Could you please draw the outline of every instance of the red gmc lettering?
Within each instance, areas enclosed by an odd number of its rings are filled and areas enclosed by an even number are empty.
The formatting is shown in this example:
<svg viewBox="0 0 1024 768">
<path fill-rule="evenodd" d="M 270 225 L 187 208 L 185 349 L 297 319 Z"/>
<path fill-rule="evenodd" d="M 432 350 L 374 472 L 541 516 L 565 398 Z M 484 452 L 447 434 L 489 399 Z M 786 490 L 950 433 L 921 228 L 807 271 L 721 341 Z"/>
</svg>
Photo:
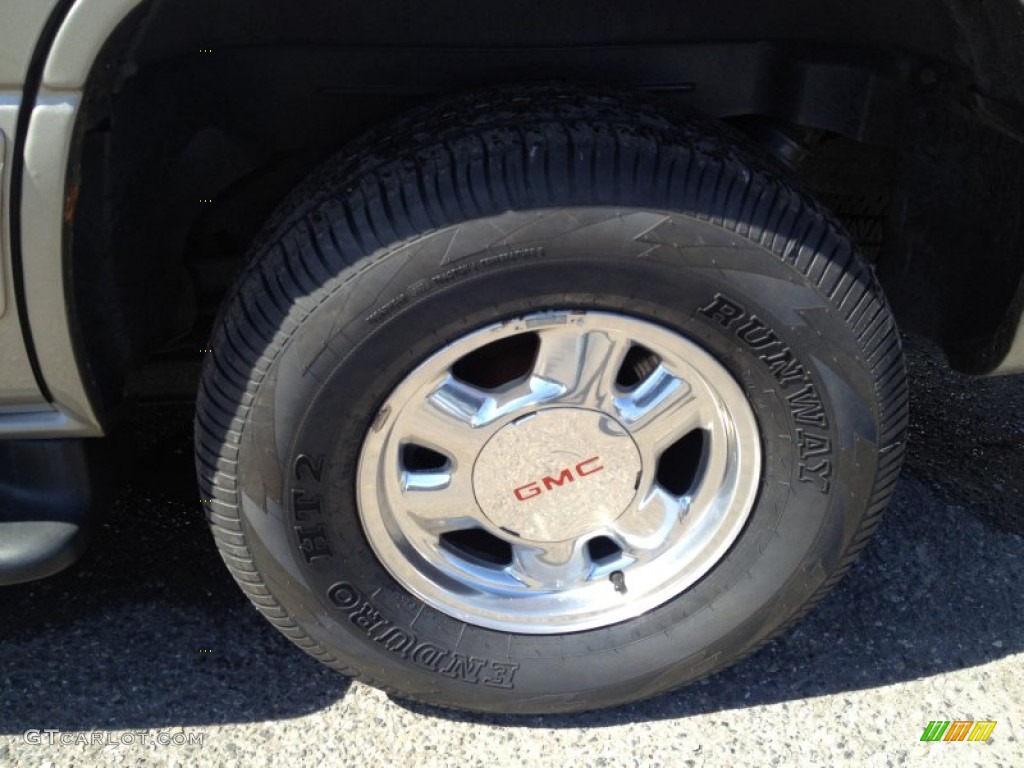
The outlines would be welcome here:
<svg viewBox="0 0 1024 768">
<path fill-rule="evenodd" d="M 515 496 L 521 503 L 537 496 L 546 491 L 551 491 L 555 488 L 596 473 L 604 469 L 600 462 L 600 457 L 595 456 L 585 460 L 572 467 L 568 467 L 562 470 L 555 476 L 547 476 L 538 481 L 534 481 L 518 487 L 513 490 Z"/>
<path fill-rule="evenodd" d="M 574 479 L 571 468 L 566 468 L 556 477 L 547 476 L 543 478 L 544 489 L 550 491 L 553 486 L 561 486 L 567 482 L 573 482 Z"/>
<path fill-rule="evenodd" d="M 534 482 L 531 482 L 514 490 L 514 494 L 518 500 L 523 501 L 538 495 L 542 492 L 538 484 Z"/>
</svg>

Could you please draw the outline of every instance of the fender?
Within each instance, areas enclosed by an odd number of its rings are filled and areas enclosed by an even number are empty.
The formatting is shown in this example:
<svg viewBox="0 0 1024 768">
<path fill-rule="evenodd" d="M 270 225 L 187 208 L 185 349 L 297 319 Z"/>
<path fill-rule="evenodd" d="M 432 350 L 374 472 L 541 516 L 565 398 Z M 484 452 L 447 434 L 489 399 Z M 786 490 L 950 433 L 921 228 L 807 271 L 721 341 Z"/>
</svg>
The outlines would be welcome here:
<svg viewBox="0 0 1024 768">
<path fill-rule="evenodd" d="M 11 251 L 14 292 L 19 306 L 25 343 L 41 393 L 53 405 L 45 418 L 17 419 L 0 430 L 35 437 L 101 436 L 103 432 L 98 412 L 91 399 L 77 359 L 71 324 L 62 312 L 60 321 L 54 318 L 52 308 L 66 305 L 67 291 L 64 257 L 67 233 L 63 227 L 67 179 L 73 132 L 89 71 L 107 39 L 143 0 L 68 0 L 58 3 L 37 48 L 26 85 L 11 174 Z"/>
<path fill-rule="evenodd" d="M 52 90 L 71 90 L 80 91 L 84 86 L 90 70 L 103 45 L 121 22 L 141 4 L 143 0 L 76 0 L 63 20 L 46 60 L 43 77 L 43 87 Z"/>
</svg>

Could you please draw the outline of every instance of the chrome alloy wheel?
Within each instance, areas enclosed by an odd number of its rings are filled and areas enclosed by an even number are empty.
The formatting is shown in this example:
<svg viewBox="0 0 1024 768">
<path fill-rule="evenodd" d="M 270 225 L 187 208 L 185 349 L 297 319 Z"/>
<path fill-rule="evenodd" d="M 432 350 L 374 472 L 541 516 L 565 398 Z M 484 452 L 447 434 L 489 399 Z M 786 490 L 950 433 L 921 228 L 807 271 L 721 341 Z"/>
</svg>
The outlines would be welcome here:
<svg viewBox="0 0 1024 768">
<path fill-rule="evenodd" d="M 698 345 L 664 327 L 628 316 L 594 311 L 557 311 L 532 314 L 472 332 L 438 351 L 405 377 L 383 405 L 362 446 L 357 475 L 357 499 L 362 525 L 376 555 L 396 580 L 432 607 L 466 622 L 506 632 L 547 634 L 596 628 L 638 616 L 676 596 L 700 579 L 723 557 L 740 532 L 755 501 L 761 473 L 761 449 L 757 423 L 746 395 L 729 372 Z"/>
</svg>

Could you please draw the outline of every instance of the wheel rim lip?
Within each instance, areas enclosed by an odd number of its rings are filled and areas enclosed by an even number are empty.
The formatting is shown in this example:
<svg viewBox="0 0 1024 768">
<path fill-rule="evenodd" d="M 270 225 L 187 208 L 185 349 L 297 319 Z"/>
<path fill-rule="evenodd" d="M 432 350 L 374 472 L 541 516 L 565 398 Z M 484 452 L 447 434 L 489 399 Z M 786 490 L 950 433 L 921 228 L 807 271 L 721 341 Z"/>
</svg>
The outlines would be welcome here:
<svg viewBox="0 0 1024 768">
<path fill-rule="evenodd" d="M 699 345 L 677 332 L 629 314 L 594 310 L 554 310 L 527 314 L 466 333 L 422 361 L 390 392 L 381 411 L 390 415 L 383 429 L 379 418 L 363 439 L 356 474 L 357 506 L 365 534 L 379 561 L 399 583 L 430 606 L 457 619 L 486 628 L 526 634 L 550 634 L 598 628 L 639 616 L 683 593 L 719 563 L 739 535 L 752 510 L 761 480 L 761 444 L 757 421 L 749 401 L 733 375 Z M 588 329 L 602 328 L 626 333 L 674 365 L 683 368 L 713 399 L 719 422 L 711 434 L 727 456 L 720 485 L 725 491 L 715 494 L 692 520 L 687 519 L 675 547 L 625 572 L 630 587 L 626 596 L 618 594 L 606 580 L 563 588 L 512 585 L 493 568 L 452 556 L 438 542 L 426 545 L 409 518 L 389 496 L 388 488 L 393 488 L 395 440 L 401 440 L 402 409 L 441 379 L 456 361 L 487 343 L 516 334 L 564 327 L 568 320 Z M 647 456 L 637 497 L 647 499 L 656 485 L 656 469 Z M 547 405 L 530 405 L 534 413 L 561 407 L 557 397 Z M 508 417 L 492 430 L 491 437 L 522 414 Z"/>
</svg>

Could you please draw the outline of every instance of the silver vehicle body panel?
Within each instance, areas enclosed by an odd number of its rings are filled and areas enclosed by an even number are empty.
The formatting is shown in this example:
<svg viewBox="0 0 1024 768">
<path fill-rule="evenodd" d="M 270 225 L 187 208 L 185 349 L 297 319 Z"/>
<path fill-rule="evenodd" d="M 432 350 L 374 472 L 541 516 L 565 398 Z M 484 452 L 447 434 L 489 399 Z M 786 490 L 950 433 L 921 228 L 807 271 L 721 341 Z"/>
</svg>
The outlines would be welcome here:
<svg viewBox="0 0 1024 768">
<path fill-rule="evenodd" d="M 8 189 L 13 141 L 7 140 L 3 179 L 5 194 L 18 193 L 21 197 L 21 231 L 22 277 L 27 313 L 40 371 L 54 401 L 46 403 L 33 377 L 16 312 L 3 311 L 3 303 L 11 304 L 9 223 L 4 221 L 0 249 L 0 292 L 6 301 L 0 301 L 0 437 L 56 437 L 102 435 L 99 416 L 90 400 L 75 352 L 67 309 L 63 247 L 66 180 L 71 142 L 83 88 L 95 57 L 117 26 L 142 0 L 78 0 L 63 20 L 47 56 L 41 87 L 32 111 L 24 148 L 24 172 L 20 191 Z M 6 22 L 0 28 L 0 82 L 13 86 L 0 95 L 0 130 L 9 137 L 15 136 L 23 85 L 32 54 L 47 19 L 57 4 L 56 0 L 5 0 L 0 11 Z M 3 206 L 5 218 L 10 208 Z"/>
<path fill-rule="evenodd" d="M 5 218 L 10 214 L 7 207 L 9 179 L 6 170 L 9 166 L 12 143 L 6 137 L 12 133 L 16 119 L 17 105 L 0 100 L 0 176 L 3 180 L 0 190 L 0 281 L 0 414 L 33 410 L 41 399 L 23 342 L 23 337 L 17 312 L 13 311 L 13 297 L 9 295 L 11 291 L 11 265 L 9 259 L 10 250 L 7 236 L 8 228 Z M 3 434 L 3 416 L 0 416 L 0 434 Z"/>
<path fill-rule="evenodd" d="M 0 91 L 13 91 L 18 95 L 26 73 L 40 33 L 58 0 L 1 0 L 0 5 L 0 16 L 4 20 L 0 30 Z"/>
<path fill-rule="evenodd" d="M 90 70 L 102 47 L 113 31 L 143 0 L 78 0 L 69 12 L 59 30 L 46 61 L 43 82 L 46 88 L 57 90 L 82 90 Z"/>
<path fill-rule="evenodd" d="M 12 276 L 9 210 L 8 204 L 11 199 L 11 170 L 19 110 L 22 102 L 22 89 L 37 40 L 57 0 L 3 0 L 0 4 L 0 75 L 0 437 L 7 433 L 20 434 L 26 426 L 34 430 L 41 415 L 45 421 L 54 411 L 43 399 L 32 371 L 18 314 L 15 310 Z"/>
</svg>

